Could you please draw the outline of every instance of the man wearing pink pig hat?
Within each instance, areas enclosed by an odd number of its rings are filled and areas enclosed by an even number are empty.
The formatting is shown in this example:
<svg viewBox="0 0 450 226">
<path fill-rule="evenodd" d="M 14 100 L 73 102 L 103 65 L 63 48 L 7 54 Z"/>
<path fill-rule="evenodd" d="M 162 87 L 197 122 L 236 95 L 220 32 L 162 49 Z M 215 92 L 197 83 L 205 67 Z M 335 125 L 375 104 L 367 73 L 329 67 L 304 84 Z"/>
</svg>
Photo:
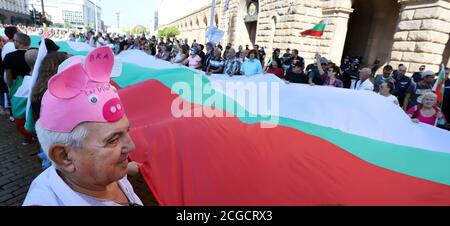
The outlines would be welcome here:
<svg viewBox="0 0 450 226">
<path fill-rule="evenodd" d="M 79 58 L 71 62 L 69 66 L 50 79 L 48 83 L 48 89 L 42 100 L 40 119 L 36 124 L 36 129 L 39 141 L 44 151 L 54 164 L 42 173 L 33 181 L 23 205 L 28 206 L 127 206 L 142 205 L 141 201 L 134 191 L 127 178 L 128 154 L 136 148 L 129 134 L 130 125 L 125 113 L 116 89 L 110 85 L 110 77 L 114 63 L 114 55 L 109 47 L 102 47 L 92 51 L 85 59 Z"/>
</svg>

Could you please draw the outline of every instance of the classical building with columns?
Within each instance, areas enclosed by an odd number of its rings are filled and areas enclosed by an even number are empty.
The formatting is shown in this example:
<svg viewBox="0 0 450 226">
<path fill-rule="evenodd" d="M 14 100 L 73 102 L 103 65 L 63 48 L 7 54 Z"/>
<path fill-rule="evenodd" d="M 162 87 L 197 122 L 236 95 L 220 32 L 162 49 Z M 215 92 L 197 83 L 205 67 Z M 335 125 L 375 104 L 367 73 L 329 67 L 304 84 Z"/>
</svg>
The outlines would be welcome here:
<svg viewBox="0 0 450 226">
<path fill-rule="evenodd" d="M 235 48 L 239 45 L 252 45 L 257 44 L 265 48 L 268 55 L 275 47 L 283 50 L 287 48 L 298 49 L 303 57 L 311 62 L 316 51 L 339 64 L 343 56 L 362 56 L 364 65 L 372 65 L 377 58 L 383 64 L 389 63 L 395 67 L 401 63 L 408 66 L 410 72 L 418 70 L 421 64 L 427 65 L 429 69 L 437 71 L 440 64 L 449 65 L 450 49 L 449 39 L 450 27 L 450 0 L 229 0 L 228 5 L 226 0 L 216 0 L 214 20 L 214 24 L 226 33 L 222 43 L 232 43 Z M 199 42 L 205 42 L 205 35 L 210 23 L 210 3 L 178 19 L 160 27 L 174 26 L 180 29 L 181 33 L 180 37 L 187 37 L 191 40 L 195 39 Z M 309 37 L 301 37 L 300 32 L 311 28 L 325 18 L 330 18 L 324 37 L 320 39 Z"/>
<path fill-rule="evenodd" d="M 0 0 L 0 22 L 11 24 L 15 23 L 24 19 L 29 19 L 28 8 L 28 0 Z M 18 18 L 22 18 L 18 20 L 17 21 Z"/>
</svg>

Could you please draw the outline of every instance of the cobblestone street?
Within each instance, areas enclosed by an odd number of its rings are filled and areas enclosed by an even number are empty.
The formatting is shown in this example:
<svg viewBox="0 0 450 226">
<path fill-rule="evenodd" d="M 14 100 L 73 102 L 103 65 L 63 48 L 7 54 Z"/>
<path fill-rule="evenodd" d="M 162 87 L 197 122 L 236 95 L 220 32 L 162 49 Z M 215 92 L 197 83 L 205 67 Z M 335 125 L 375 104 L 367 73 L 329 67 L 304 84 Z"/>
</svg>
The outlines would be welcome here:
<svg viewBox="0 0 450 226">
<path fill-rule="evenodd" d="M 40 159 L 37 156 L 39 147 L 37 143 L 26 146 L 22 146 L 22 139 L 20 135 L 17 131 L 14 123 L 9 122 L 5 116 L 1 116 L 0 119 L 0 206 L 21 206 L 24 200 L 30 185 L 34 178 L 42 172 Z M 146 206 L 155 206 L 157 204 L 153 196 L 141 175 L 129 178 L 136 192 Z"/>
</svg>

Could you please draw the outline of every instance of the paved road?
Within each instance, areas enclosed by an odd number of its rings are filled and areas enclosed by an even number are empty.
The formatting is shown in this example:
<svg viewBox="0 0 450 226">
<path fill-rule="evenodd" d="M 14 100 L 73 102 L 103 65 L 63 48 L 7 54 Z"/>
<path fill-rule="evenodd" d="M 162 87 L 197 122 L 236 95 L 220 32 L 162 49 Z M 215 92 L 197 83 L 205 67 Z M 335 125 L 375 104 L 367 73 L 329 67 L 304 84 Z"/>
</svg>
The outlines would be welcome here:
<svg viewBox="0 0 450 226">
<path fill-rule="evenodd" d="M 22 138 L 15 128 L 15 124 L 9 122 L 5 116 L 0 116 L 0 206 L 20 206 L 23 202 L 32 180 L 41 173 L 41 162 L 37 156 L 38 150 L 38 145 L 34 144 L 26 146 L 22 146 Z M 146 206 L 151 206 L 158 205 L 141 175 L 132 178 L 129 178 L 136 192 Z"/>
</svg>

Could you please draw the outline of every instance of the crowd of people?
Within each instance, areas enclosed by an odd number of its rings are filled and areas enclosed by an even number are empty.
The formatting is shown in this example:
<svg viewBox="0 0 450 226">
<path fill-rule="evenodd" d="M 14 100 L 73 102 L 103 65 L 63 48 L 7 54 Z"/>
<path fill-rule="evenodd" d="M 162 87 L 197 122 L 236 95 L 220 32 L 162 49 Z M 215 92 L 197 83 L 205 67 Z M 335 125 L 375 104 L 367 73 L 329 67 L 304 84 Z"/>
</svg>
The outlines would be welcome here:
<svg viewBox="0 0 450 226">
<path fill-rule="evenodd" d="M 412 77 L 406 76 L 407 68 L 404 64 L 395 69 L 389 65 L 384 66 L 382 74 L 376 75 L 374 68 L 362 67 L 360 58 L 345 57 L 340 66 L 317 54 L 313 64 L 306 65 L 298 49 L 288 49 L 282 54 L 280 49 L 275 49 L 271 56 L 267 57 L 264 48 L 255 45 L 253 49 L 248 46 L 238 46 L 236 51 L 231 43 L 223 46 L 209 42 L 204 45 L 194 40 L 190 44 L 187 39 L 170 38 L 166 39 L 148 38 L 143 34 L 139 36 L 95 33 L 89 30 L 86 34 L 52 30 L 48 31 L 27 27 L 1 26 L 4 30 L 6 37 L 0 39 L 0 74 L 4 75 L 0 82 L 0 113 L 8 115 L 11 122 L 15 123 L 18 130 L 24 138 L 23 146 L 35 141 L 37 135 L 43 149 L 39 156 L 43 161 L 43 168 L 47 169 L 53 165 L 59 170 L 58 174 L 71 189 L 82 196 L 84 201 L 104 205 L 124 205 L 132 203 L 142 204 L 132 191 L 128 182 L 123 179 L 123 172 L 134 173 L 138 172 L 136 163 L 124 164 L 128 152 L 133 150 L 134 146 L 128 136 L 129 125 L 126 116 L 111 121 L 100 121 L 105 124 L 104 131 L 93 136 L 90 140 L 91 148 L 86 155 L 91 154 L 93 149 L 100 149 L 98 156 L 105 157 L 103 151 L 107 149 L 119 151 L 123 144 L 127 152 L 106 158 L 112 161 L 119 161 L 120 167 L 111 171 L 116 176 L 112 179 L 98 173 L 94 173 L 103 184 L 92 185 L 93 181 L 86 181 L 85 176 L 98 165 L 92 161 L 92 166 L 80 165 L 73 159 L 85 159 L 82 153 L 70 152 L 74 149 L 83 149 L 77 139 L 86 139 L 86 130 L 96 130 L 84 124 L 89 121 L 80 121 L 70 129 L 69 133 L 60 133 L 59 126 L 43 128 L 43 124 L 27 125 L 24 103 L 13 98 L 19 88 L 33 72 L 38 54 L 38 49 L 31 48 L 31 39 L 29 34 L 35 32 L 42 34 L 47 32 L 48 37 L 56 35 L 67 37 L 67 41 L 86 43 L 98 49 L 107 49 L 113 54 L 132 49 L 142 50 L 158 59 L 203 71 L 208 76 L 214 74 L 223 74 L 227 76 L 249 76 L 273 74 L 288 83 L 298 83 L 313 86 L 324 86 L 361 91 L 374 92 L 385 97 L 403 109 L 413 122 L 429 124 L 443 128 L 449 128 L 444 116 L 450 116 L 450 68 L 445 68 L 445 96 L 440 104 L 432 89 L 438 73 L 426 69 L 424 64 Z M 58 51 L 59 47 L 50 39 L 46 39 L 45 44 L 48 51 L 40 66 L 37 82 L 31 91 L 32 112 L 36 123 L 40 119 L 48 120 L 48 115 L 42 116 L 41 112 L 45 112 L 43 102 L 52 102 L 51 98 L 59 98 L 61 102 L 68 101 L 67 94 L 60 90 L 49 92 L 48 82 L 61 72 L 57 68 L 72 55 Z M 103 136 L 112 128 L 120 128 L 120 134 L 107 139 L 107 144 L 101 149 L 92 139 L 96 138 L 105 140 Z M 94 188 L 109 186 L 114 181 L 113 192 L 102 194 L 92 192 Z M 86 171 L 76 172 L 75 167 L 88 167 Z M 111 93 L 111 97 L 118 98 L 116 94 Z M 123 188 L 127 188 L 128 193 L 123 193 Z M 34 195 L 39 196 L 39 191 L 35 191 Z M 117 113 L 117 105 L 112 115 Z M 39 200 L 38 196 L 31 200 Z M 28 204 L 41 204 L 31 202 Z M 68 122 L 62 121 L 55 124 Z M 91 102 L 95 104 L 98 100 Z M 109 84 L 109 80 L 104 82 Z"/>
</svg>

